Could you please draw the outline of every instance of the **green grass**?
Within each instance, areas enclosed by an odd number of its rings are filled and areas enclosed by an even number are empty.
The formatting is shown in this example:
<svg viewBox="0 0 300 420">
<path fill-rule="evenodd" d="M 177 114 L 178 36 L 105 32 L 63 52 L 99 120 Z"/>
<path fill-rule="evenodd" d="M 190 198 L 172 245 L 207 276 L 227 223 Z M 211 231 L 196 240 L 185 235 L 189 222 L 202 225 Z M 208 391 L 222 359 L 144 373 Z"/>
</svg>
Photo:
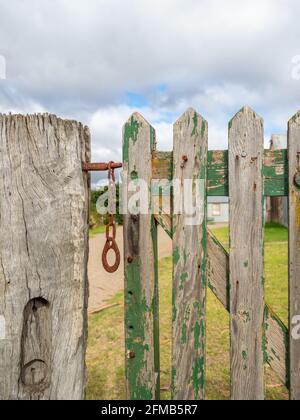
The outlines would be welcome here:
<svg viewBox="0 0 300 420">
<path fill-rule="evenodd" d="M 266 225 L 265 234 L 265 243 L 269 243 L 280 242 L 287 243 L 288 239 L 288 231 L 286 228 L 274 223 L 270 223 Z M 215 234 L 225 247 L 227 250 L 229 247 L 229 231 L 228 227 L 216 228 L 212 224 L 211 231 Z"/>
<path fill-rule="evenodd" d="M 89 230 L 90 237 L 93 237 L 99 234 L 101 234 L 105 233 L 106 229 L 106 226 L 98 226 L 94 228 Z"/>
<path fill-rule="evenodd" d="M 89 338 L 87 356 L 88 376 L 87 399 L 112 399 L 116 400 L 125 398 L 124 361 L 123 293 L 119 293 L 110 303 L 119 303 L 119 306 L 108 310 L 98 315 L 91 316 L 89 320 Z M 230 398 L 229 344 L 229 316 L 223 307 L 210 291 L 208 291 L 207 312 L 207 378 L 206 387 L 207 399 L 216 400 L 225 400 Z M 275 225 L 267 225 L 265 235 L 266 300 L 286 324 L 288 315 L 288 303 L 287 260 L 288 256 L 287 237 L 287 230 Z M 160 314 L 161 366 L 161 388 L 169 388 L 171 380 L 171 284 L 172 262 L 170 257 L 159 262 L 160 300 Z M 266 376 L 267 398 L 272 400 L 289 398 L 287 391 L 273 373 L 270 368 L 266 368 Z M 224 245 L 228 248 L 228 228 L 217 229 L 212 228 L 213 232 Z M 162 399 L 170 398 L 170 393 L 165 390 L 162 394 Z"/>
</svg>

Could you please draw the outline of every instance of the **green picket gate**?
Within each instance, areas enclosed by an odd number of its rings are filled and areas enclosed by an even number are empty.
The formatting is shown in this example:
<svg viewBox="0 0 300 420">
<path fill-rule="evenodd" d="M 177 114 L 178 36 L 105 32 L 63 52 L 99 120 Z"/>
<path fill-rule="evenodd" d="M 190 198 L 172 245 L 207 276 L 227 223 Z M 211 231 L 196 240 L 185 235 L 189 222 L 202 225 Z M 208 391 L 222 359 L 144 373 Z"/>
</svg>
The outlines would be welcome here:
<svg viewBox="0 0 300 420">
<path fill-rule="evenodd" d="M 300 269 L 300 113 L 296 114 L 288 123 L 288 150 L 265 150 L 263 121 L 251 108 L 245 107 L 229 122 L 229 148 L 225 151 L 208 151 L 208 123 L 191 108 L 174 124 L 174 152 L 157 152 L 155 129 L 140 115 L 135 113 L 124 126 L 123 138 L 124 188 L 125 204 L 135 199 L 132 183 L 141 178 L 147 187 L 143 192 L 148 198 L 148 208 L 138 213 L 124 215 L 126 375 L 128 400 L 154 400 L 160 398 L 159 318 L 157 228 L 159 223 L 173 240 L 173 286 L 172 389 L 172 400 L 201 400 L 205 398 L 206 346 L 206 291 L 208 286 L 230 314 L 231 354 L 231 395 L 233 400 L 264 400 L 265 393 L 264 364 L 269 365 L 288 389 L 292 400 L 300 400 L 300 342 L 297 332 L 300 316 L 300 289 L 298 285 L 298 273 Z M 264 271 L 264 205 L 266 197 L 289 197 L 289 308 L 290 328 L 286 327 L 265 302 Z M 229 254 L 207 228 L 207 196 L 227 196 L 230 201 L 230 247 Z M 176 212 L 184 193 L 184 182 L 188 179 L 201 181 L 199 223 L 188 224 L 184 212 Z M 161 193 L 172 182 L 171 195 Z M 169 201 L 169 211 L 162 205 Z"/>
</svg>

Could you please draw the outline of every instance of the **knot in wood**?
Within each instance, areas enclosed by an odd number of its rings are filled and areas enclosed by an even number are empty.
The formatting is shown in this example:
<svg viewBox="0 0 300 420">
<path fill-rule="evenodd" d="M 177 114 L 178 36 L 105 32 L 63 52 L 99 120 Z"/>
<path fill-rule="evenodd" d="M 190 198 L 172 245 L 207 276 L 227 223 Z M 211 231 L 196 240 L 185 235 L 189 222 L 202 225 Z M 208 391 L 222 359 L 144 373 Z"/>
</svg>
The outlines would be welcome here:
<svg viewBox="0 0 300 420">
<path fill-rule="evenodd" d="M 185 154 L 183 157 L 182 155 L 182 159 L 181 168 L 183 169 L 185 166 L 186 162 L 188 162 L 188 158 Z"/>
</svg>

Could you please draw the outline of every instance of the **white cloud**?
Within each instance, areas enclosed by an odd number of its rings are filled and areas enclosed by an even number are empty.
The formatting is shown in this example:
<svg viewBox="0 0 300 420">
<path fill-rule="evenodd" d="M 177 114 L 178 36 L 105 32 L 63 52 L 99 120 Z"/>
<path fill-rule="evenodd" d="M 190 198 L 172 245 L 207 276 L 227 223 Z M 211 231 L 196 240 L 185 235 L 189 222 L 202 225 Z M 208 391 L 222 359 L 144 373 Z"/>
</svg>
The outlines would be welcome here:
<svg viewBox="0 0 300 420">
<path fill-rule="evenodd" d="M 266 138 L 274 131 L 285 131 L 288 118 L 300 108 L 299 81 L 292 78 L 292 58 L 300 54 L 300 29 L 299 25 L 300 3 L 296 0 L 254 0 L 247 2 L 236 0 L 130 0 L 91 0 L 84 2 L 77 0 L 9 0 L 0 0 L 0 54 L 6 58 L 8 80 L 0 80 L 0 112 L 24 112 L 49 111 L 65 117 L 79 119 L 90 125 L 93 136 L 93 159 L 98 160 L 121 160 L 121 129 L 129 115 L 136 109 L 125 103 L 125 93 L 131 90 L 145 97 L 145 105 L 138 110 L 156 127 L 160 149 L 172 149 L 172 124 L 188 107 L 193 106 L 208 120 L 210 129 L 210 148 L 227 148 L 227 122 L 243 105 L 248 104 L 265 118 Z M 162 85 L 166 85 L 166 89 L 158 89 Z"/>
<path fill-rule="evenodd" d="M 122 155 L 122 130 L 123 126 L 136 109 L 125 105 L 116 106 L 104 107 L 96 111 L 92 116 L 88 124 L 91 130 L 93 146 L 93 160 L 98 161 L 120 160 Z M 164 117 L 164 113 L 160 113 L 149 108 L 143 108 L 145 109 L 139 110 L 142 114 L 156 130 L 159 150 L 171 150 L 172 146 L 172 125 L 162 121 Z"/>
</svg>

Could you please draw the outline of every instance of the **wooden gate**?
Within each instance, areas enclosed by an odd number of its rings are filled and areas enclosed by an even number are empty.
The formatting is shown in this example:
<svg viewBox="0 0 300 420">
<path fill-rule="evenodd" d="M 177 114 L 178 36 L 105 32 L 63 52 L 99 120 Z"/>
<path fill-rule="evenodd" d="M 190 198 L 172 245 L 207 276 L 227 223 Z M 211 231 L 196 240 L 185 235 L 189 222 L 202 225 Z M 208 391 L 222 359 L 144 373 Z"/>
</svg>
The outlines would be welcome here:
<svg viewBox="0 0 300 420">
<path fill-rule="evenodd" d="M 300 287 L 300 112 L 289 121 L 289 150 L 264 150 L 264 136 L 263 121 L 251 108 L 245 107 L 229 122 L 229 149 L 225 151 L 208 151 L 208 123 L 191 108 L 174 124 L 174 149 L 172 153 L 163 153 L 156 151 L 155 131 L 141 115 L 135 113 L 125 125 L 123 137 L 124 189 L 123 195 L 127 197 L 126 204 L 134 197 L 132 182 L 141 179 L 147 182 L 148 210 L 155 209 L 125 216 L 124 234 L 125 242 L 125 310 L 127 390 L 129 399 L 159 399 L 160 376 L 157 249 L 157 227 L 159 223 L 173 240 L 173 318 L 172 399 L 200 400 L 205 398 L 206 340 L 206 290 L 208 286 L 230 314 L 231 352 L 231 399 L 260 400 L 265 399 L 264 364 L 268 364 L 289 389 L 291 399 L 300 400 Z M 286 327 L 266 303 L 264 297 L 264 198 L 289 196 L 289 294 L 290 330 Z M 230 198 L 230 251 L 229 254 L 207 228 L 207 200 L 208 196 L 225 196 Z M 185 179 L 200 180 L 204 187 L 201 191 L 202 221 L 194 225 L 187 224 L 183 213 L 173 213 L 180 203 L 176 202 L 184 194 L 182 190 Z M 170 211 L 163 211 L 165 202 L 170 200 L 164 193 L 164 186 L 173 181 Z"/>
</svg>

